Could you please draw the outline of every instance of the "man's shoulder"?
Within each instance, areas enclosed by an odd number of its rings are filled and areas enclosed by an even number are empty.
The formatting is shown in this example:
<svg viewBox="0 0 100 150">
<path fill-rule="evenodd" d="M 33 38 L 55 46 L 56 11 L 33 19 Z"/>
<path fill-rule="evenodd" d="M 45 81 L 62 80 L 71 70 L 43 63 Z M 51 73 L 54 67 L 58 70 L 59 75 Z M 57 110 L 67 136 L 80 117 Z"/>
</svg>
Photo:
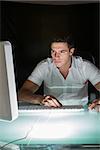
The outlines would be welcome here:
<svg viewBox="0 0 100 150">
<path fill-rule="evenodd" d="M 49 66 L 52 64 L 52 59 L 51 58 L 47 58 L 42 60 L 38 63 L 38 66 L 46 66 L 44 67 Z"/>
<path fill-rule="evenodd" d="M 73 56 L 74 60 L 73 58 L 74 62 L 81 63 L 92 63 L 90 61 L 86 59 L 81 57 L 82 56 Z"/>
<path fill-rule="evenodd" d="M 85 59 L 80 56 L 73 56 L 73 63 L 75 67 L 81 67 L 86 66 L 86 65 L 91 63 L 89 60 Z"/>
<path fill-rule="evenodd" d="M 78 56 L 73 56 L 73 63 L 75 64 L 79 64 L 83 62 L 84 60 L 83 61 L 82 57 Z"/>
</svg>

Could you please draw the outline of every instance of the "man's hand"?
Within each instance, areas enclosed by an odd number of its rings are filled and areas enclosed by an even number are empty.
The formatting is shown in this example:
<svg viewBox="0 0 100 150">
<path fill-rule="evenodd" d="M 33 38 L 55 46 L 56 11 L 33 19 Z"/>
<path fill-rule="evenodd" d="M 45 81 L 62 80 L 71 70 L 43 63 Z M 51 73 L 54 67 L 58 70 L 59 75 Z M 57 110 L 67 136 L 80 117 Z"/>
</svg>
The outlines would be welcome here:
<svg viewBox="0 0 100 150">
<path fill-rule="evenodd" d="M 100 105 L 100 100 L 97 99 L 93 101 L 91 105 L 90 103 L 88 108 L 91 109 L 95 108 L 97 105 Z"/>
<path fill-rule="evenodd" d="M 48 95 L 47 97 L 46 95 L 42 101 L 42 104 L 49 107 L 61 107 L 62 105 L 55 97 L 51 96 Z"/>
</svg>

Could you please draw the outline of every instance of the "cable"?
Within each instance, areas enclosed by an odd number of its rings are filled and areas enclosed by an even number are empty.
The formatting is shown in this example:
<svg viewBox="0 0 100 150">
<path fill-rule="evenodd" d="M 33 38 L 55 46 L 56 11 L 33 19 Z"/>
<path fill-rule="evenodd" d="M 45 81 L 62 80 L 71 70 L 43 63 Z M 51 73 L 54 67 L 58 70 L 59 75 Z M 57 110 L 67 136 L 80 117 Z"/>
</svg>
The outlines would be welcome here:
<svg viewBox="0 0 100 150">
<path fill-rule="evenodd" d="M 35 124 L 31 127 L 31 131 L 29 132 L 27 136 L 29 136 L 30 132 L 37 128 L 37 123 L 39 123 L 41 119 L 41 117 L 39 117 Z M 47 119 L 44 123 L 44 124 L 49 121 L 49 120 L 53 113 L 50 111 Z M 29 145 L 32 139 L 32 138 L 31 136 L 27 145 Z"/>
<path fill-rule="evenodd" d="M 10 144 L 18 141 L 26 139 L 31 130 L 33 126 L 32 124 L 32 126 L 29 130 L 24 137 L 17 139 L 7 143 L 4 145 L 0 147 L 0 150 L 4 150 L 2 149 L 4 148 Z"/>
<path fill-rule="evenodd" d="M 38 124 L 41 119 L 41 117 L 39 117 L 35 123 L 35 124 L 32 125 L 29 130 L 26 134 L 26 136 L 12 141 L 7 143 L 4 145 L 0 147 L 0 150 L 4 150 L 2 149 L 4 148 L 10 144 L 18 141 L 26 139 L 29 135 L 32 130 L 36 128 L 37 122 Z M 48 116 L 48 118 L 45 122 L 45 123 L 48 122 L 49 118 L 52 116 L 52 112 L 50 112 Z M 31 141 L 32 139 L 32 136 L 29 140 L 28 144 L 27 144 L 28 146 Z"/>
<path fill-rule="evenodd" d="M 22 137 L 24 138 L 20 138 L 13 141 L 9 142 L 4 145 L 0 147 L 0 150 L 4 150 L 2 149 L 4 148 L 10 144 L 11 144 L 17 141 L 25 139 L 27 137 Z"/>
</svg>

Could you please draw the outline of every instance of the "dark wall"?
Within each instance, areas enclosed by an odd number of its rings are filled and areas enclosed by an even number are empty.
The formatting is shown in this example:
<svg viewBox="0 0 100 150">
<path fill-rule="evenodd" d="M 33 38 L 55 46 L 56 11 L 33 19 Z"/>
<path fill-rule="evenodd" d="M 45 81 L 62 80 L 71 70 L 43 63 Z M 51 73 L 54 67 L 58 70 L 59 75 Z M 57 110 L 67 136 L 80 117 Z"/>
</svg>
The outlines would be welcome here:
<svg viewBox="0 0 100 150">
<path fill-rule="evenodd" d="M 99 64 L 99 4 L 97 3 L 86 4 L 76 5 L 57 6 L 49 5 L 39 5 L 20 3 L 13 2 L 9 2 L 3 1 L 5 2 L 1 2 L 1 35 L 0 39 L 3 40 L 8 40 L 12 43 L 13 49 L 14 60 L 16 76 L 17 88 L 20 88 L 23 82 L 28 76 L 39 61 L 45 58 L 49 55 L 49 47 L 48 47 L 51 39 L 56 35 L 64 35 L 71 34 L 74 38 L 75 42 L 76 40 L 77 51 L 87 51 L 93 55 L 94 55 L 96 62 L 97 67 Z"/>
</svg>

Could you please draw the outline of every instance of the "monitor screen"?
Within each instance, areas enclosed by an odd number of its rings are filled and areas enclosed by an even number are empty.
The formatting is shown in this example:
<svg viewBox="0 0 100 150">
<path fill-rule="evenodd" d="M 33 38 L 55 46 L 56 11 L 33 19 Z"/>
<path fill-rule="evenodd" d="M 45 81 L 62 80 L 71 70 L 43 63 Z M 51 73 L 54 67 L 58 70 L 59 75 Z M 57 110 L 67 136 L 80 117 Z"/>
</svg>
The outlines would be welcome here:
<svg viewBox="0 0 100 150">
<path fill-rule="evenodd" d="M 11 121 L 17 118 L 18 116 L 18 110 L 17 99 L 16 88 L 15 79 L 14 68 L 13 59 L 11 43 L 8 41 L 1 41 L 0 44 L 0 120 L 6 120 Z"/>
</svg>

